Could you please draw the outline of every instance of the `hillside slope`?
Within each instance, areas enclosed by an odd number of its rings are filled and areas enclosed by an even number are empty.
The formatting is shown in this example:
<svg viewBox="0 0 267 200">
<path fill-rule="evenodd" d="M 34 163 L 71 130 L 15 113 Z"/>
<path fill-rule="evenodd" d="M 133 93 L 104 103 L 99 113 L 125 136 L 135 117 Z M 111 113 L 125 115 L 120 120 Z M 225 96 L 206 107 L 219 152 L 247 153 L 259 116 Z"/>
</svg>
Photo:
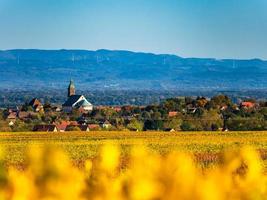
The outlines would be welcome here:
<svg viewBox="0 0 267 200">
<path fill-rule="evenodd" d="M 227 59 L 223 60 L 192 58 L 183 58 L 173 55 L 158 55 L 147 53 L 139 53 L 127 51 L 122 51 L 100 50 L 96 51 L 76 50 L 9 50 L 7 51 L 0 51 L 0 74 L 1 88 L 15 88 L 19 89 L 40 88 L 65 88 L 70 78 L 73 78 L 80 89 L 154 89 L 158 90 L 165 89 L 250 89 L 267 88 L 267 62 L 259 59 L 247 60 L 233 60 Z"/>
</svg>

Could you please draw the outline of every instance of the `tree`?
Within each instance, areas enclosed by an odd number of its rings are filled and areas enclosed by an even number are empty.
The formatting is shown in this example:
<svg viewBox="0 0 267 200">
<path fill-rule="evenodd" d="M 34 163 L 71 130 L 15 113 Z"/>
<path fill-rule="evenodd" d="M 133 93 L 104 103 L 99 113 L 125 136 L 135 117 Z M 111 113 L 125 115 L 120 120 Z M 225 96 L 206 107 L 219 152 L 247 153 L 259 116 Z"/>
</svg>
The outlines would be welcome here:
<svg viewBox="0 0 267 200">
<path fill-rule="evenodd" d="M 7 122 L 3 120 L 0 120 L 0 132 L 10 132 L 11 130 L 11 129 Z"/>
<path fill-rule="evenodd" d="M 137 120 L 138 119 L 135 119 L 131 120 L 129 124 L 127 126 L 128 129 L 131 130 L 135 130 L 142 131 L 144 127 L 144 123 Z"/>
<path fill-rule="evenodd" d="M 77 109 L 73 109 L 70 115 L 70 120 L 75 121 L 81 116 L 81 112 Z"/>
<path fill-rule="evenodd" d="M 168 111 L 166 112 L 173 111 L 181 111 L 185 105 L 185 99 L 177 98 L 172 98 L 168 99 L 164 102 L 162 103 L 161 108 L 163 108 L 163 110 Z"/>
<path fill-rule="evenodd" d="M 230 106 L 232 105 L 232 101 L 231 100 L 228 96 L 224 95 L 217 95 L 219 96 L 212 97 L 211 102 L 210 100 L 210 105 L 214 106 L 211 108 L 219 108 L 223 106 Z"/>
<path fill-rule="evenodd" d="M 155 112 L 151 114 L 153 115 L 151 116 L 153 120 L 160 120 L 161 118 L 161 113 L 159 112 Z"/>
<path fill-rule="evenodd" d="M 163 121 L 161 120 L 146 120 L 144 124 L 144 130 L 162 130 L 163 128 Z"/>
<path fill-rule="evenodd" d="M 151 114 L 147 111 L 142 112 L 142 115 L 141 115 L 144 120 L 147 120 L 151 119 Z"/>
<path fill-rule="evenodd" d="M 181 125 L 181 130 L 186 131 L 201 131 L 203 130 L 202 126 L 199 121 L 200 120 L 185 120 L 187 121 L 183 121 Z"/>
<path fill-rule="evenodd" d="M 226 125 L 229 130 L 238 131 L 246 131 L 250 130 L 251 131 L 262 130 L 266 130 L 267 126 L 266 119 L 265 121 L 262 117 L 261 119 L 259 118 L 251 117 L 247 118 L 238 116 L 239 117 L 237 117 L 227 120 Z"/>
<path fill-rule="evenodd" d="M 182 119 L 178 117 L 172 117 L 172 118 L 167 120 L 167 121 L 164 122 L 163 127 L 165 129 L 173 129 L 177 131 L 182 129 L 180 128 L 182 124 Z"/>
<path fill-rule="evenodd" d="M 22 121 L 18 120 L 17 119 L 15 123 L 12 127 L 12 131 L 17 132 L 23 132 L 32 131 L 34 125 L 32 124 L 28 124 Z"/>
<path fill-rule="evenodd" d="M 219 127 L 223 127 L 223 119 L 221 115 L 219 114 L 217 110 L 208 110 L 210 111 L 205 110 L 201 118 L 201 122 L 203 129 L 204 130 L 208 131 L 213 130 L 218 130 Z"/>
<path fill-rule="evenodd" d="M 196 103 L 197 107 L 202 107 L 202 108 L 206 106 L 204 105 L 206 105 L 208 101 L 207 102 L 206 98 L 202 97 L 198 97 L 200 98 L 197 98 Z"/>
</svg>

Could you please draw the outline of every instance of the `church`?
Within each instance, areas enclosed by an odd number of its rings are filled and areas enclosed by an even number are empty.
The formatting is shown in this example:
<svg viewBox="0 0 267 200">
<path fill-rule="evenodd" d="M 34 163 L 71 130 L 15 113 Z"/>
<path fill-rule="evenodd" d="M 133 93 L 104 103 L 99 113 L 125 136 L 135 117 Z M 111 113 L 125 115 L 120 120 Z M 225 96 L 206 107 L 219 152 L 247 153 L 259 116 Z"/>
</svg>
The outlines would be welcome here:
<svg viewBox="0 0 267 200">
<path fill-rule="evenodd" d="M 87 113 L 93 110 L 93 105 L 82 95 L 76 95 L 75 92 L 75 88 L 74 83 L 71 79 L 68 89 L 68 98 L 67 100 L 62 106 L 64 112 L 70 113 L 73 109 L 77 109 L 78 110 L 82 113 Z"/>
</svg>

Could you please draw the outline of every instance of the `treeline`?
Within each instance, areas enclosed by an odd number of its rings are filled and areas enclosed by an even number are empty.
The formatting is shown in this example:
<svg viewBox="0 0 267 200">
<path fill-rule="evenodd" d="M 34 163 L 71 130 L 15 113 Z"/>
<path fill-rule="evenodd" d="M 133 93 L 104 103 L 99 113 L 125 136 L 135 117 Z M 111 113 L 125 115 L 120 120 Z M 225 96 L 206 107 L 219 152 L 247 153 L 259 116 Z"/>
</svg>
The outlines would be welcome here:
<svg viewBox="0 0 267 200">
<path fill-rule="evenodd" d="M 140 90 L 142 91 L 128 90 L 87 90 L 82 91 L 77 91 L 78 94 L 82 94 L 94 105 L 136 105 L 136 106 L 153 104 L 155 103 L 159 103 L 166 99 L 176 96 L 202 96 L 211 97 L 217 94 L 219 92 L 215 90 L 194 90 L 190 91 L 186 90 L 172 90 L 168 91 L 164 90 L 163 91 L 149 90 Z M 56 89 L 39 88 L 38 90 L 8 90 L 0 89 L 0 107 L 4 108 L 12 106 L 21 105 L 28 101 L 28 102 L 34 97 L 36 97 L 44 103 L 49 102 L 53 104 L 61 104 L 65 102 L 67 93 L 64 88 L 62 90 Z M 224 91 L 223 94 L 231 98 L 234 102 L 238 102 L 239 100 L 243 99 L 248 96 L 251 96 L 257 99 L 267 99 L 267 91 L 263 89 L 264 90 L 252 90 L 244 91 L 246 90 L 234 91 Z"/>
<path fill-rule="evenodd" d="M 0 131 L 31 131 L 35 125 L 44 124 L 59 124 L 62 122 L 71 122 L 75 121 L 79 124 L 88 125 L 93 124 L 102 125 L 99 129 L 110 130 L 120 130 L 143 131 L 152 130 L 175 131 L 216 131 L 220 130 L 225 131 L 229 130 L 234 131 L 267 130 L 267 102 L 263 101 L 257 101 L 253 99 L 247 99 L 239 103 L 233 103 L 229 97 L 224 95 L 219 95 L 212 98 L 199 97 L 195 98 L 189 97 L 165 99 L 162 103 L 145 106 L 101 106 L 95 107 L 93 111 L 89 113 L 82 113 L 78 110 L 74 110 L 68 114 L 61 111 L 56 111 L 52 104 L 46 102 L 43 106 L 43 110 L 36 112 L 26 103 L 19 107 L 19 113 L 28 113 L 27 117 L 23 118 L 19 117 L 10 124 L 9 115 L 10 117 L 10 109 L 5 109 L 0 112 Z M 104 126 L 105 122 L 109 126 Z"/>
<path fill-rule="evenodd" d="M 267 130 L 267 102 L 257 102 L 252 99 L 248 99 L 244 102 L 239 104 L 234 104 L 228 96 L 220 95 L 209 99 L 202 97 L 192 98 L 188 97 L 184 98 L 173 98 L 165 100 L 164 102 L 158 105 L 151 105 L 144 107 L 138 107 L 126 106 L 122 107 L 120 112 L 116 112 L 111 108 L 94 110 L 87 118 L 91 120 L 98 119 L 107 119 L 118 127 L 126 127 L 133 130 L 160 130 L 205 131 L 228 130 L 238 130 L 242 131 L 251 130 Z"/>
</svg>

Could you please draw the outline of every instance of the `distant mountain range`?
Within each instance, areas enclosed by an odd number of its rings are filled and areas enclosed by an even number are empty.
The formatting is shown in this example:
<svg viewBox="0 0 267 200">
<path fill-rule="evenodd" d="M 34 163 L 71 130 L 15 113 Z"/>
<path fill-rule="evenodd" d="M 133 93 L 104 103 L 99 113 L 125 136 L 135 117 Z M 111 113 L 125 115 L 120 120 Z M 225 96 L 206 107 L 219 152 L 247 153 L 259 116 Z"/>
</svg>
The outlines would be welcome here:
<svg viewBox="0 0 267 200">
<path fill-rule="evenodd" d="M 267 61 L 258 59 L 244 60 L 201 58 L 183 58 L 175 55 L 129 52 L 131 51 L 122 51 L 100 50 L 95 51 L 79 50 L 37 50 L 30 49 L 26 50 L 14 50 L 0 51 L 0 88 L 17 89 L 65 88 L 71 77 L 75 82 L 77 87 L 82 90 L 110 89 L 143 90 L 199 90 L 214 89 L 223 90 L 258 89 L 267 88 Z"/>
</svg>

